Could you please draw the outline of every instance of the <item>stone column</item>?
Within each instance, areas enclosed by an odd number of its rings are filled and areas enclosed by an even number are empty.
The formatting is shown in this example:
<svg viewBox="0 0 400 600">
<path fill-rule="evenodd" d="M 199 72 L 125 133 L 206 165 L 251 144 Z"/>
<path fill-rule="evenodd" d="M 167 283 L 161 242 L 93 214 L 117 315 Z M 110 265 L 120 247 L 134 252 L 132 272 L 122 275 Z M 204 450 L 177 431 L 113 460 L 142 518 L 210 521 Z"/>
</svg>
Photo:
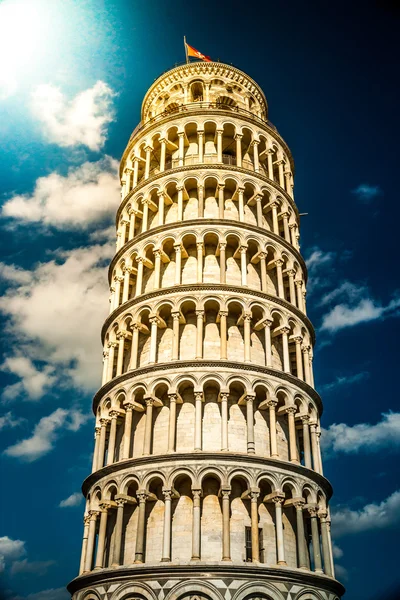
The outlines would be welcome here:
<svg viewBox="0 0 400 600">
<path fill-rule="evenodd" d="M 310 438 L 309 423 L 309 416 L 304 414 L 301 418 L 303 429 L 303 436 L 304 458 L 304 462 L 306 467 L 312 469 L 311 450 Z"/>
<path fill-rule="evenodd" d="M 222 539 L 222 561 L 231 561 L 230 538 L 230 489 L 221 489 L 222 501 L 222 518 L 223 522 Z"/>
<path fill-rule="evenodd" d="M 255 172 L 259 172 L 259 164 L 258 147 L 259 141 L 257 140 L 253 140 L 252 144 L 253 146 L 253 154 L 254 166 L 254 170 Z"/>
<path fill-rule="evenodd" d="M 304 357 L 304 366 L 305 380 L 307 384 L 311 385 L 310 369 L 309 360 L 309 348 L 306 344 L 302 346 L 302 350 Z"/>
<path fill-rule="evenodd" d="M 251 530 L 252 552 L 252 562 L 259 562 L 260 558 L 259 553 L 259 539 L 258 516 L 258 503 L 259 491 L 250 491 L 251 511 Z"/>
<path fill-rule="evenodd" d="M 273 169 L 273 150 L 271 149 L 270 148 L 267 152 L 267 156 L 268 174 L 268 178 L 273 181 L 274 180 Z"/>
<path fill-rule="evenodd" d="M 320 440 L 321 434 L 321 430 L 320 432 L 319 427 L 318 425 L 316 432 L 317 447 L 318 453 L 319 472 L 322 476 L 323 474 L 322 460 L 321 451 Z"/>
<path fill-rule="evenodd" d="M 275 262 L 277 274 L 278 290 L 278 296 L 283 299 L 285 299 L 284 288 L 283 279 L 282 268 L 283 262 L 281 259 L 277 259 Z"/>
<path fill-rule="evenodd" d="M 123 368 L 124 356 L 125 340 L 128 336 L 128 332 L 124 331 L 120 331 L 117 335 L 118 343 L 118 354 L 117 361 L 116 376 L 118 376 L 122 374 Z"/>
<path fill-rule="evenodd" d="M 285 188 L 288 194 L 292 197 L 292 191 L 291 174 L 290 170 L 284 172 L 285 180 Z"/>
<path fill-rule="evenodd" d="M 114 304 L 114 309 L 118 308 L 118 307 L 120 303 L 120 294 L 121 284 L 123 281 L 123 277 L 121 276 L 115 276 L 114 279 L 115 283 Z"/>
<path fill-rule="evenodd" d="M 97 516 L 99 515 L 99 511 L 91 510 L 89 513 L 89 526 L 87 546 L 85 562 L 84 572 L 88 572 L 92 570 L 92 566 L 94 549 L 96 533 L 96 526 Z"/>
<path fill-rule="evenodd" d="M 256 209 L 257 221 L 257 225 L 258 227 L 262 227 L 263 222 L 262 219 L 262 196 L 257 196 L 256 199 Z"/>
<path fill-rule="evenodd" d="M 154 400 L 151 396 L 146 398 L 145 397 L 146 409 L 145 431 L 144 442 L 143 455 L 151 455 L 152 430 L 152 421 Z"/>
<path fill-rule="evenodd" d="M 131 180 L 133 171 L 132 168 L 127 167 L 124 171 L 125 175 L 125 192 L 127 196 L 130 192 L 131 188 Z"/>
<path fill-rule="evenodd" d="M 156 363 L 157 343 L 158 320 L 158 316 L 152 316 L 148 319 L 151 324 L 151 336 L 150 341 L 149 360 L 150 364 Z"/>
<path fill-rule="evenodd" d="M 261 285 L 262 291 L 266 293 L 268 291 L 267 280 L 266 254 L 267 253 L 261 252 L 259 256 L 260 256 L 260 261 L 261 281 Z"/>
<path fill-rule="evenodd" d="M 138 263 L 137 274 L 136 283 L 136 287 L 135 296 L 138 297 L 142 292 L 143 271 L 144 267 L 143 258 L 141 257 L 137 257 L 136 259 Z"/>
<path fill-rule="evenodd" d="M 116 498 L 115 501 L 117 505 L 117 511 L 115 528 L 114 541 L 113 555 L 112 562 L 112 567 L 116 568 L 116 567 L 120 566 L 121 562 L 122 537 L 123 531 L 123 527 L 124 507 L 126 503 L 126 500 L 121 498 Z"/>
<path fill-rule="evenodd" d="M 220 333 L 221 343 L 220 360 L 227 360 L 227 323 L 228 311 L 219 311 L 220 323 Z"/>
<path fill-rule="evenodd" d="M 318 519 L 317 515 L 318 507 L 308 507 L 308 511 L 310 515 L 311 521 L 311 528 L 312 540 L 314 563 L 314 568 L 315 572 L 319 573 L 323 573 L 322 566 L 321 558 L 320 543 L 318 525 Z"/>
<path fill-rule="evenodd" d="M 241 262 L 241 284 L 242 286 L 247 287 L 247 246 L 241 246 L 240 248 Z"/>
<path fill-rule="evenodd" d="M 159 199 L 158 206 L 158 225 L 161 226 L 164 224 L 164 213 L 165 203 L 164 192 L 160 192 L 157 194 Z"/>
<path fill-rule="evenodd" d="M 200 184 L 198 186 L 198 217 L 203 219 L 204 215 L 204 186 Z"/>
<path fill-rule="evenodd" d="M 290 330 L 285 327 L 281 329 L 282 336 L 283 354 L 283 370 L 288 373 L 290 373 L 291 372 L 290 367 L 289 348 L 288 341 L 288 334 Z"/>
<path fill-rule="evenodd" d="M 251 363 L 251 322 L 252 314 L 246 311 L 243 317 L 244 327 L 244 362 Z"/>
<path fill-rule="evenodd" d="M 103 361 L 102 380 L 102 386 L 107 382 L 108 366 L 108 361 L 109 353 L 108 349 L 104 349 L 103 354 Z"/>
<path fill-rule="evenodd" d="M 100 434 L 99 447 L 97 465 L 97 469 L 101 469 L 104 465 L 105 451 L 106 436 L 107 432 L 107 426 L 110 420 L 103 418 L 100 421 L 101 427 Z"/>
<path fill-rule="evenodd" d="M 290 223 L 289 226 L 290 231 L 291 235 L 291 242 L 294 247 L 297 248 L 296 228 L 296 224 L 294 223 Z"/>
<path fill-rule="evenodd" d="M 171 562 L 171 512 L 172 490 L 163 488 L 164 502 L 164 525 L 163 534 L 162 557 L 162 562 Z"/>
<path fill-rule="evenodd" d="M 303 365 L 302 351 L 301 347 L 302 341 L 302 337 L 297 335 L 294 339 L 295 343 L 296 357 L 296 361 L 297 377 L 300 379 L 304 380 Z"/>
<path fill-rule="evenodd" d="M 134 189 L 137 185 L 138 181 L 139 158 L 134 158 L 133 164 L 134 168 L 133 173 L 133 187 Z"/>
<path fill-rule="evenodd" d="M 181 133 L 178 133 L 179 142 L 178 143 L 179 147 L 178 152 L 179 166 L 183 166 L 184 164 L 184 139 L 185 133 L 183 132 L 179 132 Z"/>
<path fill-rule="evenodd" d="M 176 424 L 176 412 L 177 394 L 173 393 L 168 394 L 169 402 L 169 421 L 168 442 L 168 453 L 176 452 L 175 451 Z"/>
<path fill-rule="evenodd" d="M 160 284 L 161 262 L 161 251 L 162 250 L 158 249 L 154 251 L 155 262 L 154 267 L 154 281 L 153 288 L 156 290 L 160 288 Z"/>
<path fill-rule="evenodd" d="M 125 412 L 125 419 L 123 440 L 122 449 L 123 447 L 122 454 L 122 460 L 126 460 L 130 458 L 131 435 L 132 431 L 133 404 L 128 402 L 129 403 L 124 404 Z"/>
<path fill-rule="evenodd" d="M 284 497 L 276 496 L 273 500 L 275 507 L 275 515 L 276 533 L 277 555 L 277 565 L 286 565 L 285 555 L 284 550 L 283 525 L 282 520 L 282 506 L 284 501 Z"/>
<path fill-rule="evenodd" d="M 296 430 L 295 425 L 295 414 L 298 407 L 292 406 L 286 409 L 287 414 L 288 418 L 289 440 L 289 448 L 290 462 L 297 463 L 299 462 L 297 456 Z"/>
<path fill-rule="evenodd" d="M 183 218 L 183 186 L 177 186 L 178 195 L 177 206 L 177 220 L 182 222 Z"/>
<path fill-rule="evenodd" d="M 111 418 L 110 432 L 109 437 L 108 449 L 107 458 L 107 465 L 114 463 L 115 447 L 116 440 L 117 420 L 119 415 L 118 411 L 112 410 L 109 414 Z"/>
<path fill-rule="evenodd" d="M 327 576 L 332 577 L 333 575 L 331 562 L 329 541 L 329 537 L 327 521 L 327 512 L 323 512 L 319 514 L 320 519 L 321 531 L 322 550 L 324 567 L 324 571 Z"/>
<path fill-rule="evenodd" d="M 93 456 L 92 467 L 92 472 L 95 472 L 97 469 L 98 460 L 99 448 L 99 444 L 101 427 L 96 426 L 95 429 L 95 443 Z"/>
<path fill-rule="evenodd" d="M 276 418 L 276 412 L 277 400 L 272 399 L 268 401 L 269 415 L 269 426 L 270 442 L 270 446 L 271 458 L 279 458 L 277 446 Z"/>
<path fill-rule="evenodd" d="M 221 242 L 219 246 L 220 250 L 220 283 L 225 285 L 226 281 L 226 246 L 227 244 L 225 242 Z"/>
<path fill-rule="evenodd" d="M 195 400 L 195 436 L 194 451 L 202 451 L 202 408 L 203 392 L 194 392 Z"/>
<path fill-rule="evenodd" d="M 242 167 L 242 157 L 241 140 L 243 136 L 242 134 L 237 134 L 235 135 L 236 147 L 236 163 L 237 167 Z"/>
<path fill-rule="evenodd" d="M 283 159 L 281 159 L 277 161 L 279 176 L 279 184 L 282 189 L 285 190 L 284 170 L 284 163 Z"/>
<path fill-rule="evenodd" d="M 148 226 L 149 206 L 149 199 L 145 197 L 142 201 L 143 206 L 142 227 L 142 233 L 146 232 L 148 230 Z"/>
<path fill-rule="evenodd" d="M 104 562 L 105 544 L 107 524 L 108 510 L 109 507 L 107 503 L 101 503 L 100 506 L 100 524 L 99 529 L 97 550 L 95 564 L 94 569 L 100 569 L 104 567 Z"/>
<path fill-rule="evenodd" d="M 320 473 L 319 462 L 318 450 L 317 439 L 317 424 L 315 423 L 310 423 L 311 448 L 312 450 L 312 459 L 314 471 L 318 473 Z"/>
<path fill-rule="evenodd" d="M 223 220 L 224 218 L 224 185 L 218 185 L 218 201 L 219 215 L 219 219 Z"/>
<path fill-rule="evenodd" d="M 223 130 L 221 130 L 217 129 L 216 134 L 217 132 L 217 161 L 218 163 L 222 163 L 222 140 Z"/>
<path fill-rule="evenodd" d="M 172 360 L 178 360 L 179 358 L 179 339 L 180 313 L 178 312 L 172 312 L 173 322 L 173 339 L 172 356 Z"/>
<path fill-rule="evenodd" d="M 247 434 L 247 454 L 255 454 L 254 429 L 254 406 L 255 396 L 247 394 L 246 399 L 246 412 Z"/>
<path fill-rule="evenodd" d="M 123 278 L 123 286 L 122 303 L 124 303 L 128 301 L 129 297 L 129 289 L 130 279 L 131 269 L 129 266 L 125 266 L 123 270 L 124 275 Z"/>
<path fill-rule="evenodd" d="M 303 512 L 304 504 L 304 500 L 297 499 L 293 504 L 294 508 L 295 506 L 296 516 L 297 533 L 296 538 L 297 543 L 298 565 L 299 568 L 308 570 L 308 565 L 306 549 L 306 544 L 304 526 Z"/>
<path fill-rule="evenodd" d="M 180 285 L 181 281 L 181 246 L 180 244 L 176 244 L 175 246 L 174 244 L 175 254 L 175 285 Z"/>
<path fill-rule="evenodd" d="M 113 377 L 114 364 L 114 360 L 115 348 L 117 347 L 117 343 L 115 342 L 109 342 L 108 347 L 109 347 L 108 368 L 108 373 L 107 380 L 110 381 Z"/>
<path fill-rule="evenodd" d="M 160 141 L 161 148 L 160 163 L 160 172 L 164 172 L 165 171 L 166 153 L 167 140 L 165 138 L 161 138 Z"/>
<path fill-rule="evenodd" d="M 265 360 L 267 368 L 272 366 L 272 356 L 271 333 L 271 329 L 272 321 L 268 320 L 267 319 L 264 323 L 265 339 Z"/>
<path fill-rule="evenodd" d="M 151 154 L 152 149 L 150 146 L 146 146 L 145 149 L 145 171 L 144 178 L 147 179 L 148 179 L 150 174 Z"/>
<path fill-rule="evenodd" d="M 110 291 L 109 304 L 110 302 L 109 310 L 109 314 L 111 314 L 113 312 L 115 303 L 115 287 L 113 286 L 110 287 Z"/>
<path fill-rule="evenodd" d="M 283 222 L 284 232 L 284 239 L 290 243 L 290 234 L 288 224 L 288 219 L 289 213 L 287 212 L 282 212 L 281 214 Z"/>
<path fill-rule="evenodd" d="M 204 310 L 197 310 L 196 313 L 197 318 L 196 341 L 196 359 L 203 359 L 203 332 L 204 314 Z"/>
<path fill-rule="evenodd" d="M 199 164 L 202 164 L 204 161 L 204 131 L 199 130 L 201 131 L 198 131 L 198 150 L 199 160 Z"/>
<path fill-rule="evenodd" d="M 139 324 L 137 323 L 133 323 L 132 326 L 132 341 L 130 361 L 129 366 L 129 370 L 132 370 L 137 368 L 138 349 L 139 335 Z"/>
<path fill-rule="evenodd" d="M 244 188 L 240 187 L 237 188 L 238 194 L 239 214 L 239 220 L 240 222 L 244 222 L 245 218 L 244 217 Z"/>
<path fill-rule="evenodd" d="M 202 283 L 203 279 L 203 244 L 202 242 L 198 242 L 196 243 L 197 249 L 197 283 Z"/>
<path fill-rule="evenodd" d="M 138 508 L 139 512 L 137 526 L 136 544 L 135 553 L 135 563 L 144 563 L 144 548 L 145 526 L 145 513 L 146 507 L 147 491 L 142 490 L 137 493 L 137 497 L 139 501 L 139 505 Z"/>
<path fill-rule="evenodd" d="M 296 279 L 295 282 L 297 294 L 297 307 L 303 312 L 304 312 L 303 307 L 302 285 L 302 280 L 300 279 Z"/>
<path fill-rule="evenodd" d="M 193 505 L 192 528 L 192 560 L 200 560 L 200 548 L 201 526 L 201 489 L 192 489 L 193 499 Z"/>
<path fill-rule="evenodd" d="M 278 203 L 276 202 L 272 202 L 271 205 L 272 214 L 273 228 L 273 232 L 277 235 L 279 235 L 279 229 L 277 211 Z"/>
<path fill-rule="evenodd" d="M 84 520 L 84 528 L 82 546 L 80 564 L 79 571 L 79 575 L 80 575 L 84 572 L 85 566 L 85 561 L 87 549 L 88 540 L 89 528 L 90 519 L 89 515 L 85 515 Z"/>
<path fill-rule="evenodd" d="M 295 307 L 296 305 L 296 295 L 294 278 L 295 276 L 295 270 L 293 269 L 287 269 L 287 271 L 289 282 L 289 291 L 290 301 Z"/>
<path fill-rule="evenodd" d="M 225 392 L 220 392 L 221 408 L 221 451 L 229 451 L 228 442 L 228 403 L 229 393 Z"/>
</svg>

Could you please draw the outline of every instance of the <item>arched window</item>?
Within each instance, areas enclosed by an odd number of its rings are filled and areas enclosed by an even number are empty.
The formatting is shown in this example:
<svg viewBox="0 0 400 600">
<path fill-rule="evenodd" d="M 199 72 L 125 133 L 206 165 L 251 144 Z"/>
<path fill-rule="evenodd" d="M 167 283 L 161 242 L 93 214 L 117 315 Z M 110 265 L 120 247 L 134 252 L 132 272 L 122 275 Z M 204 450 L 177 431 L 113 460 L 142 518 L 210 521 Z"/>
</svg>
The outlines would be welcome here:
<svg viewBox="0 0 400 600">
<path fill-rule="evenodd" d="M 200 81 L 196 81 L 191 84 L 191 98 L 193 102 L 202 101 L 203 101 L 203 83 Z"/>
</svg>

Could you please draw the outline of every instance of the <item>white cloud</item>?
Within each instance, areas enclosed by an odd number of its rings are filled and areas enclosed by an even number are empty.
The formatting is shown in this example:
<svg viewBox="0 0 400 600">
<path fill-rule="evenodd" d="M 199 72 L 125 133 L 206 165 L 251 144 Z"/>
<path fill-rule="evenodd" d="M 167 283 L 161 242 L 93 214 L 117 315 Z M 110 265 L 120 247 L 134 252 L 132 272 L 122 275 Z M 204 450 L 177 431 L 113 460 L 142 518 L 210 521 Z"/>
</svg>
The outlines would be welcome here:
<svg viewBox="0 0 400 600">
<path fill-rule="evenodd" d="M 68 507 L 74 507 L 80 505 L 83 499 L 82 493 L 80 492 L 76 492 L 60 502 L 59 507 L 63 508 Z"/>
<path fill-rule="evenodd" d="M 48 140 L 64 147 L 83 145 L 94 151 L 99 151 L 103 146 L 106 139 L 107 125 L 114 120 L 114 112 L 112 104 L 112 99 L 115 95 L 111 88 L 105 83 L 99 80 L 93 87 L 77 94 L 72 100 L 68 100 L 58 88 L 50 84 L 43 84 L 37 87 L 32 94 L 32 112 L 39 121 Z"/>
<path fill-rule="evenodd" d="M 340 580 L 346 580 L 349 578 L 349 574 L 346 568 L 339 564 L 335 564 L 335 577 Z"/>
<path fill-rule="evenodd" d="M 18 458 L 27 462 L 32 462 L 40 458 L 52 450 L 57 439 L 65 431 L 77 431 L 82 424 L 87 421 L 90 416 L 82 414 L 79 410 L 72 409 L 68 410 L 59 408 L 48 416 L 41 418 L 34 428 L 32 436 L 13 445 L 7 448 L 4 452 L 7 456 Z"/>
<path fill-rule="evenodd" d="M 323 266 L 326 266 L 332 263 L 336 256 L 336 252 L 326 252 L 317 247 L 314 247 L 306 260 L 306 264 L 310 274 Z"/>
<path fill-rule="evenodd" d="M 371 503 L 358 510 L 353 510 L 347 507 L 338 507 L 332 514 L 332 528 L 333 534 L 336 538 L 350 534 L 396 526 L 400 523 L 400 490 L 397 490 L 386 499 L 379 503 Z"/>
<path fill-rule="evenodd" d="M 15 284 L 28 283 L 31 278 L 29 272 L 25 271 L 22 269 L 13 265 L 8 265 L 0 261 L 0 279 Z"/>
<path fill-rule="evenodd" d="M 2 393 L 2 398 L 6 401 L 12 400 L 24 394 L 25 399 L 34 400 L 39 400 L 50 386 L 55 382 L 54 369 L 52 366 L 48 365 L 43 366 L 42 370 L 38 370 L 30 359 L 25 356 L 18 355 L 8 357 L 1 366 L 1 370 L 16 376 L 21 380 L 18 382 L 5 387 Z"/>
<path fill-rule="evenodd" d="M 345 299 L 351 301 L 355 301 L 367 293 L 367 289 L 365 286 L 352 283 L 353 282 L 345 281 L 330 292 L 324 294 L 319 304 L 321 306 L 329 304 L 333 301 L 339 298 Z"/>
<path fill-rule="evenodd" d="M 386 447 L 400 446 L 400 413 L 389 412 L 382 414 L 382 420 L 376 424 L 361 423 L 351 426 L 343 423 L 331 425 L 328 429 L 324 429 L 321 437 L 321 441 L 324 449 L 329 453 L 355 453 L 362 450 L 367 451 L 372 451 Z"/>
<path fill-rule="evenodd" d="M 86 162 L 76 168 L 71 168 L 65 176 L 54 172 L 46 176 L 37 179 L 34 190 L 31 194 L 15 195 L 5 202 L 2 211 L 3 217 L 10 217 L 17 220 L 17 225 L 33 222 L 60 229 L 81 229 L 86 228 L 114 214 L 120 200 L 120 189 L 117 175 L 118 163 L 112 157 L 107 156 L 96 162 Z M 2 277 L 14 279 L 24 277 L 23 272 L 15 267 L 16 273 L 6 272 L 11 268 L 3 265 Z"/>
<path fill-rule="evenodd" d="M 2 429 L 9 428 L 13 428 L 21 425 L 21 424 L 25 422 L 25 419 L 21 418 L 14 417 L 13 414 L 9 411 L 0 417 L 0 432 Z"/>
<path fill-rule="evenodd" d="M 372 202 L 374 198 L 379 197 L 382 193 L 382 189 L 378 186 L 373 186 L 364 182 L 351 191 L 362 203 L 368 204 Z"/>
<path fill-rule="evenodd" d="M 337 387 L 345 385 L 347 386 L 356 383 L 358 383 L 368 378 L 369 378 L 369 373 L 365 371 L 349 376 L 338 376 L 334 381 L 327 384 L 320 385 L 320 390 L 326 392 L 337 389 Z"/>
<path fill-rule="evenodd" d="M 5 364 L 19 377 L 22 385 L 24 390 L 28 390 L 33 380 L 36 384 L 35 391 L 39 396 L 41 385 L 44 392 L 51 385 L 55 389 L 54 376 L 60 382 L 66 382 L 91 391 L 99 385 L 101 368 L 101 349 L 99 333 L 102 322 L 107 314 L 107 299 L 109 291 L 105 265 L 114 253 L 115 247 L 111 243 L 55 253 L 55 259 L 37 265 L 30 273 L 30 282 L 11 286 L 0 300 L 0 311 L 8 318 L 6 332 L 15 347 L 14 354 L 12 347 Z M 10 397 L 22 391 L 20 386 L 5 393 Z M 29 367 L 40 362 L 40 374 Z M 20 358 L 23 353 L 24 363 Z"/>
<path fill-rule="evenodd" d="M 10 575 L 18 575 L 26 573 L 33 573 L 39 576 L 44 575 L 47 571 L 49 567 L 55 564 L 55 560 L 43 561 L 34 561 L 30 562 L 25 558 L 24 560 L 18 561 L 13 562 L 10 569 Z"/>
<path fill-rule="evenodd" d="M 0 537 L 0 572 L 4 571 L 6 563 L 20 558 L 26 554 L 25 541 L 19 540 L 14 540 L 6 536 L 2 536 L 4 537 Z"/>
<path fill-rule="evenodd" d="M 333 557 L 336 559 L 338 559 L 342 557 L 343 555 L 344 554 L 342 549 L 333 541 L 332 543 L 332 547 Z"/>
<path fill-rule="evenodd" d="M 368 298 L 363 298 L 356 305 L 340 304 L 336 305 L 323 317 L 321 329 L 333 333 L 345 328 L 357 325 L 358 324 L 385 318 L 391 316 L 396 316 L 399 314 L 398 310 L 400 307 L 400 296 L 397 295 L 388 305 L 384 306 L 374 299 Z"/>
</svg>

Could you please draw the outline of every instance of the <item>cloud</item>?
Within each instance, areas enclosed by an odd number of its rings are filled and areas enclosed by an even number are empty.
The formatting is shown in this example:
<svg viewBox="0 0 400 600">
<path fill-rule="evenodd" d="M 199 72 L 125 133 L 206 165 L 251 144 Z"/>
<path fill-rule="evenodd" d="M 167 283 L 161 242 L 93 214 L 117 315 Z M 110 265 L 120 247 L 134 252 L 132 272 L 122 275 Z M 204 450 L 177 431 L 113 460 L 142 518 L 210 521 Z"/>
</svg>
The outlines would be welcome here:
<svg viewBox="0 0 400 600">
<path fill-rule="evenodd" d="M 74 507 L 80 505 L 83 499 L 82 493 L 80 492 L 76 492 L 60 502 L 59 507 L 63 508 L 68 507 Z"/>
<path fill-rule="evenodd" d="M 390 412 L 388 413 L 383 413 L 381 421 L 373 425 L 366 423 L 361 423 L 351 426 L 343 423 L 337 424 L 332 424 L 328 429 L 324 429 L 321 438 L 323 448 L 329 453 L 346 453 L 344 454 L 356 453 L 360 451 L 374 451 L 386 447 L 392 448 L 395 446 L 400 446 L 400 413 Z"/>
<path fill-rule="evenodd" d="M 4 453 L 8 456 L 20 459 L 26 462 L 32 462 L 49 453 L 53 448 L 55 443 L 63 431 L 71 431 L 75 432 L 91 417 L 88 415 L 84 415 L 78 410 L 72 409 L 68 410 L 59 408 L 47 416 L 41 418 L 34 428 L 32 436 L 13 445 L 7 448 Z"/>
<path fill-rule="evenodd" d="M 8 600 L 70 600 L 71 596 L 70 595 L 65 587 L 55 588 L 45 590 L 35 593 L 30 594 L 27 596 L 21 597 L 23 596 L 14 596 Z"/>
<path fill-rule="evenodd" d="M 321 330 L 333 333 L 345 328 L 354 326 L 363 323 L 386 318 L 390 316 L 398 316 L 400 305 L 400 295 L 396 295 L 386 306 L 380 304 L 377 300 L 369 298 L 363 298 L 356 305 L 342 304 L 335 305 L 327 314 L 323 316 Z"/>
<path fill-rule="evenodd" d="M 49 141 L 63 147 L 69 147 L 84 145 L 94 151 L 99 151 L 105 143 L 108 124 L 114 120 L 114 112 L 112 104 L 112 100 L 115 94 L 107 84 L 99 80 L 93 87 L 79 93 L 71 100 L 67 100 L 65 96 L 60 89 L 50 84 L 39 85 L 32 94 L 32 112 L 41 124 L 43 133 Z"/>
<path fill-rule="evenodd" d="M 31 360 L 25 356 L 18 355 L 8 357 L 1 366 L 1 370 L 9 373 L 18 377 L 21 381 L 5 387 L 2 393 L 3 400 L 8 401 L 13 400 L 23 394 L 25 399 L 34 400 L 39 400 L 52 384 L 55 382 L 56 378 L 53 374 L 55 369 L 49 365 L 43 366 L 42 370 L 37 369 Z"/>
<path fill-rule="evenodd" d="M 336 256 L 336 252 L 325 252 L 317 247 L 312 248 L 308 257 L 306 260 L 306 264 L 309 272 L 311 273 L 317 270 L 322 266 L 326 266 L 332 263 Z"/>
<path fill-rule="evenodd" d="M 364 183 L 359 185 L 359 186 L 352 190 L 352 192 L 357 198 L 361 202 L 365 204 L 369 204 L 378 196 L 382 195 L 382 189 L 378 186 L 372 186 L 366 183 Z"/>
<path fill-rule="evenodd" d="M 0 572 L 3 572 L 5 568 L 6 562 L 12 561 L 20 558 L 26 554 L 25 541 L 19 540 L 14 540 L 6 536 L 2 536 L 4 537 L 0 537 Z"/>
<path fill-rule="evenodd" d="M 343 555 L 344 554 L 342 549 L 334 542 L 332 542 L 332 547 L 333 557 L 337 559 L 341 558 Z"/>
<path fill-rule="evenodd" d="M 9 356 L 5 360 L 6 368 L 20 378 L 15 387 L 5 393 L 10 398 L 29 389 L 33 379 L 35 396 L 39 398 L 41 386 L 44 393 L 51 385 L 54 390 L 62 383 L 92 391 L 100 384 L 101 362 L 100 327 L 107 314 L 107 299 L 109 292 L 105 266 L 115 251 L 115 244 L 109 243 L 53 253 L 54 258 L 48 262 L 39 264 L 30 271 L 28 283 L 14 282 L 0 300 L 0 311 L 7 318 L 6 333 L 13 342 L 15 350 L 11 347 Z M 20 355 L 25 357 L 23 362 Z"/>
<path fill-rule="evenodd" d="M 332 530 L 333 534 L 336 538 L 344 536 L 367 531 L 383 529 L 396 526 L 400 524 L 400 490 L 397 490 L 386 499 L 379 503 L 371 503 L 358 510 L 353 510 L 347 507 L 339 507 L 332 512 Z"/>
<path fill-rule="evenodd" d="M 354 301 L 367 293 L 367 288 L 364 286 L 359 284 L 355 284 L 349 281 L 345 281 L 330 292 L 324 294 L 318 306 L 323 306 L 329 304 L 335 300 L 339 298 L 345 299 L 350 301 Z"/>
<path fill-rule="evenodd" d="M 24 560 L 18 561 L 13 562 L 10 569 L 10 575 L 18 575 L 26 573 L 33 573 L 36 575 L 41 576 L 47 573 L 49 567 L 55 564 L 55 560 L 43 561 L 34 561 L 30 562 L 25 558 Z"/>
<path fill-rule="evenodd" d="M 346 580 L 349 578 L 349 574 L 347 569 L 341 565 L 339 564 L 335 564 L 335 577 L 340 580 Z"/>
<path fill-rule="evenodd" d="M 369 378 L 369 373 L 365 371 L 349 376 L 338 376 L 334 381 L 327 384 L 320 385 L 320 391 L 328 392 L 336 389 L 341 386 L 346 385 L 346 386 L 354 384 Z"/>
<path fill-rule="evenodd" d="M 14 417 L 12 413 L 9 411 L 0 417 L 0 431 L 3 429 L 9 428 L 13 428 L 19 426 L 26 421 L 24 420 L 26 419 Z"/>
<path fill-rule="evenodd" d="M 54 227 L 60 229 L 85 229 L 97 223 L 114 214 L 120 200 L 120 188 L 117 174 L 118 162 L 108 155 L 96 162 L 86 162 L 76 168 L 71 168 L 65 176 L 54 172 L 37 180 L 32 194 L 16 195 L 5 201 L 2 211 L 2 215 L 17 220 L 16 225 L 25 224 L 31 222 L 39 223 L 47 227 Z M 11 267 L 2 264 L 3 278 L 17 279 L 24 276 L 22 271 L 14 266 L 17 272 L 12 274 L 9 270 Z"/>
</svg>

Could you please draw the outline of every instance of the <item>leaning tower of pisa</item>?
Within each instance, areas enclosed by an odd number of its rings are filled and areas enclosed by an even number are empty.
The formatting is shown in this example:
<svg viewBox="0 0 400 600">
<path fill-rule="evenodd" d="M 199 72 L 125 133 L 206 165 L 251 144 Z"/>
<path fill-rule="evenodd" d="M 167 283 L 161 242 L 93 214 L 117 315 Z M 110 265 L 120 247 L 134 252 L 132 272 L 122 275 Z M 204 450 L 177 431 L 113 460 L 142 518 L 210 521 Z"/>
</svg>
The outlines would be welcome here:
<svg viewBox="0 0 400 600">
<path fill-rule="evenodd" d="M 293 162 L 289 148 L 269 120 L 265 94 L 248 75 L 229 65 L 212 62 L 181 65 L 161 75 L 148 90 L 142 105 L 141 121 L 132 134 L 121 161 L 121 202 L 117 212 L 117 249 L 109 270 L 111 311 L 103 326 L 104 362 L 102 386 L 92 401 L 96 418 L 93 468 L 83 485 L 86 502 L 80 572 L 68 587 L 75 600 L 338 600 L 345 590 L 334 578 L 329 509 L 332 485 L 323 477 L 319 438 L 322 401 L 314 388 L 312 367 L 313 327 L 306 315 L 306 268 L 299 250 L 299 214 L 293 198 Z"/>
</svg>

